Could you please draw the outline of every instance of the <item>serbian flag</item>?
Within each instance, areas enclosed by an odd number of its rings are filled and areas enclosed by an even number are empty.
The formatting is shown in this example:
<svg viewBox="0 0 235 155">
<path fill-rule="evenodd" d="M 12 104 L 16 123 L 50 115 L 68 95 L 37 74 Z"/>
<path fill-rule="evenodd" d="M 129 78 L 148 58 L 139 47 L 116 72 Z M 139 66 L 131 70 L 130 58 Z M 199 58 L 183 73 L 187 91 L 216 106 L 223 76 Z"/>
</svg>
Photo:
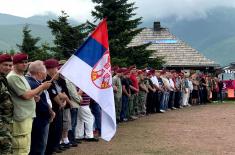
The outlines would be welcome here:
<svg viewBox="0 0 235 155">
<path fill-rule="evenodd" d="M 114 135 L 116 131 L 116 117 L 115 112 L 114 97 L 112 85 L 112 80 L 111 69 L 109 48 L 108 41 L 108 35 L 106 19 L 104 19 L 98 26 L 85 42 L 69 59 L 61 68 L 59 72 L 82 90 L 99 104 L 102 110 L 101 117 L 101 138 L 109 142 Z"/>
</svg>

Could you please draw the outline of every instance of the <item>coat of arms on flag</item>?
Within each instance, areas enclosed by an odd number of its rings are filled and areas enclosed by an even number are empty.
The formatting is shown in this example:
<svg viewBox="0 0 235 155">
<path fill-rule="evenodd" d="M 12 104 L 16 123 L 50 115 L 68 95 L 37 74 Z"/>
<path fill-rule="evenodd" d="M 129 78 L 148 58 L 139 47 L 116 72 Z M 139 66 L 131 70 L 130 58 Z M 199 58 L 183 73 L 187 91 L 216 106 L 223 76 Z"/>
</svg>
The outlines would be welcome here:
<svg viewBox="0 0 235 155">
<path fill-rule="evenodd" d="M 105 89 L 111 87 L 112 83 L 111 67 L 110 62 L 110 58 L 109 51 L 106 51 L 103 56 L 98 62 L 93 69 L 91 75 L 92 80 L 95 86 L 96 86 L 101 89 Z"/>
<path fill-rule="evenodd" d="M 60 69 L 60 73 L 65 77 L 72 82 L 97 102 L 100 106 L 102 110 L 101 127 L 101 138 L 108 141 L 113 137 L 116 131 L 116 118 L 115 111 L 114 98 L 112 84 L 112 80 L 111 69 L 109 48 L 108 41 L 108 37 L 107 24 L 105 18 L 97 27 L 94 31 L 88 38 L 85 42 L 70 58 Z"/>
</svg>

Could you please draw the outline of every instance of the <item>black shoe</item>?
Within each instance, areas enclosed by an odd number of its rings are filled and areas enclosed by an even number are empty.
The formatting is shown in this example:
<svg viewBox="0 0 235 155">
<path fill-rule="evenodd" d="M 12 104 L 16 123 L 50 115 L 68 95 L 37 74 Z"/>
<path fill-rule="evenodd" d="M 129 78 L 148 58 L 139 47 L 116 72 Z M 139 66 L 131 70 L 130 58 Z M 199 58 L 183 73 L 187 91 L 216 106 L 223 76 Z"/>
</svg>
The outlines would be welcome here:
<svg viewBox="0 0 235 155">
<path fill-rule="evenodd" d="M 97 138 L 86 138 L 85 141 L 90 142 L 98 142 L 100 140 Z"/>
<path fill-rule="evenodd" d="M 60 148 L 56 148 L 54 149 L 52 154 L 55 153 L 62 153 L 62 150 Z"/>
<path fill-rule="evenodd" d="M 67 144 L 63 143 L 62 142 L 61 146 L 66 149 L 69 149 L 70 147 L 70 143 Z"/>
<path fill-rule="evenodd" d="M 67 149 L 65 148 L 64 148 L 61 144 L 58 149 L 62 151 L 65 151 Z"/>
<path fill-rule="evenodd" d="M 75 142 L 71 142 L 70 145 L 72 147 L 77 147 L 79 145 Z"/>
<path fill-rule="evenodd" d="M 82 143 L 82 139 L 75 139 L 75 140 L 77 144 L 81 144 Z"/>
</svg>

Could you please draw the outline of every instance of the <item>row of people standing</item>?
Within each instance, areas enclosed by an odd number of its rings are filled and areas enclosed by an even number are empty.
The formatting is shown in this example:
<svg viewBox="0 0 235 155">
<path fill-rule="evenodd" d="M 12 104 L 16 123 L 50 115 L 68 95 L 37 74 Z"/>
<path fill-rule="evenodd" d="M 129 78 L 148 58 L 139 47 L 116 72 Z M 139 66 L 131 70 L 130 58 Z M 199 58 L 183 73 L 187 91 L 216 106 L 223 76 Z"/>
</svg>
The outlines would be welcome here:
<svg viewBox="0 0 235 155">
<path fill-rule="evenodd" d="M 153 113 L 163 113 L 169 110 L 173 110 L 184 107 L 191 106 L 191 104 L 205 104 L 210 102 L 210 95 L 212 91 L 212 97 L 214 92 L 217 88 L 221 93 L 223 83 L 218 81 L 217 78 L 206 76 L 202 74 L 193 74 L 190 76 L 181 72 L 162 70 L 138 70 L 134 65 L 129 68 L 124 68 L 114 67 L 113 72 L 113 81 L 115 104 L 116 108 L 117 122 L 122 122 L 124 121 L 137 119 L 138 117 Z"/>
<path fill-rule="evenodd" d="M 54 59 L 49 59 L 43 62 L 39 60 L 32 62 L 28 65 L 28 54 L 19 53 L 12 56 L 5 54 L 0 55 L 0 70 L 1 76 L 0 80 L 1 84 L 0 124 L 0 154 L 29 155 L 40 155 L 58 153 L 72 146 L 77 146 L 77 143 L 84 139 L 87 141 L 98 141 L 94 136 L 93 132 L 94 118 L 90 108 L 90 97 L 76 87 L 71 82 L 60 75 L 58 73 L 59 62 Z"/>
</svg>

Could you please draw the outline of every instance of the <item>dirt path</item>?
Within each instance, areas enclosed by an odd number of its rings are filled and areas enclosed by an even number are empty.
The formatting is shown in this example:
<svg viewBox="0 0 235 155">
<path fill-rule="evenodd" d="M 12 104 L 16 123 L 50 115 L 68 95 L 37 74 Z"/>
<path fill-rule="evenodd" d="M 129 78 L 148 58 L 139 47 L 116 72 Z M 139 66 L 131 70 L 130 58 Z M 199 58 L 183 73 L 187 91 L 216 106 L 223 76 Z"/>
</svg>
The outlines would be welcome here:
<svg viewBox="0 0 235 155">
<path fill-rule="evenodd" d="M 97 143 L 93 142 L 91 143 L 85 142 L 78 146 L 80 147 L 69 149 L 61 155 L 146 155 L 219 155 L 235 155 L 235 104 L 217 104 L 191 107 L 178 110 L 170 111 L 164 114 L 155 114 L 141 118 L 133 122 L 123 123 L 119 125 L 115 138 L 109 143 L 102 141 Z"/>
</svg>

